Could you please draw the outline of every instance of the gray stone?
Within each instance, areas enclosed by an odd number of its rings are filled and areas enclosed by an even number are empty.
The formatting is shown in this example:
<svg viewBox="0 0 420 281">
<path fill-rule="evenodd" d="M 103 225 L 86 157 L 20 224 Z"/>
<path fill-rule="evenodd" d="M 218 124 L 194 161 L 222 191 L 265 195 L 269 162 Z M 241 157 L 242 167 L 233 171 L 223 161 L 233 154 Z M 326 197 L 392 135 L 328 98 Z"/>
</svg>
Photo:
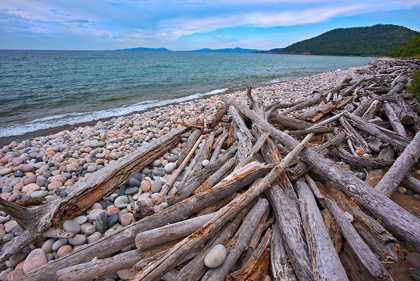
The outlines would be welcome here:
<svg viewBox="0 0 420 281">
<path fill-rule="evenodd" d="M 134 178 L 130 178 L 128 182 L 129 186 L 132 187 L 140 187 L 141 183 L 141 181 L 138 181 L 136 178 L 132 177 Z"/>
<path fill-rule="evenodd" d="M 53 244 L 57 241 L 55 240 L 57 239 L 51 238 L 49 239 L 43 243 L 42 247 L 40 248 L 47 254 L 52 252 L 52 248 Z"/>
<path fill-rule="evenodd" d="M 215 268 L 221 265 L 225 261 L 226 257 L 227 254 L 226 249 L 223 245 L 219 244 L 213 247 L 208 253 L 205 257 L 204 261 L 205 265 L 209 268 Z"/>
<path fill-rule="evenodd" d="M 107 229 L 107 213 L 108 212 L 104 211 L 100 213 L 96 216 L 96 228 L 100 233 L 104 233 Z"/>
<path fill-rule="evenodd" d="M 80 232 L 81 228 L 80 225 L 76 222 L 72 220 L 68 220 L 63 223 L 63 229 L 68 232 L 76 233 L 76 234 Z"/>
<path fill-rule="evenodd" d="M 133 178 L 134 178 L 140 182 L 143 180 L 143 175 L 141 173 L 138 173 L 134 174 Z"/>
<path fill-rule="evenodd" d="M 167 158 L 168 162 L 176 162 L 179 158 L 179 156 L 175 154 L 172 154 Z"/>
<path fill-rule="evenodd" d="M 114 225 L 119 222 L 119 215 L 111 215 L 113 216 L 109 216 L 107 219 L 107 223 L 108 227 L 112 227 Z"/>
<path fill-rule="evenodd" d="M 6 262 L 7 267 L 12 268 L 16 267 L 21 261 L 25 260 L 27 256 L 27 252 L 20 252 L 15 254 L 11 257 Z"/>
<path fill-rule="evenodd" d="M 132 195 L 138 193 L 139 189 L 139 187 L 133 187 L 126 189 L 125 192 L 126 195 Z"/>
<path fill-rule="evenodd" d="M 73 238 L 69 238 L 68 241 L 69 244 L 75 246 L 77 246 L 85 244 L 87 239 L 86 240 L 86 236 L 82 234 L 78 234 Z"/>
<path fill-rule="evenodd" d="M 87 222 L 87 217 L 83 215 L 73 218 L 73 222 L 74 221 L 80 225 L 85 224 L 83 223 Z"/>
<path fill-rule="evenodd" d="M 94 204 L 93 205 L 91 208 L 92 210 L 97 209 L 103 210 L 103 206 L 99 203 L 98 202 Z"/>
<path fill-rule="evenodd" d="M 161 191 L 162 185 L 159 181 L 153 181 L 151 186 L 151 190 L 153 193 L 157 193 Z"/>
<path fill-rule="evenodd" d="M 161 160 L 158 159 L 156 160 L 152 163 L 153 168 L 154 167 L 159 167 L 161 164 L 162 166 L 162 164 Z"/>
<path fill-rule="evenodd" d="M 89 244 L 94 242 L 98 240 L 102 237 L 102 234 L 100 232 L 96 232 L 91 235 L 87 237 L 87 243 Z"/>
<path fill-rule="evenodd" d="M 415 252 L 411 252 L 407 254 L 406 257 L 405 256 L 407 262 L 412 266 L 416 268 L 420 268 L 420 254 Z"/>
<path fill-rule="evenodd" d="M 52 246 L 52 250 L 55 251 L 56 251 L 60 248 L 68 243 L 67 239 L 63 238 L 61 239 L 60 239 L 55 242 L 54 243 Z"/>
<path fill-rule="evenodd" d="M 86 235 L 90 235 L 96 232 L 96 227 L 93 225 L 89 225 L 85 228 L 84 232 Z"/>
<path fill-rule="evenodd" d="M 165 165 L 164 169 L 166 173 L 170 173 L 175 170 L 176 166 L 176 163 L 167 163 L 169 164 Z"/>
<path fill-rule="evenodd" d="M 2 242 L 7 242 L 11 241 L 14 237 L 15 236 L 11 233 L 7 233 L 9 234 L 4 235 L 2 240 L 4 241 Z"/>
<path fill-rule="evenodd" d="M 145 202 L 147 206 L 152 207 L 154 206 L 154 200 L 148 197 L 143 197 L 138 199 L 141 200 Z"/>
<path fill-rule="evenodd" d="M 121 157 L 121 154 L 117 152 L 112 152 L 110 155 L 111 158 L 115 160 Z"/>
<path fill-rule="evenodd" d="M 92 209 L 88 215 L 88 221 L 91 222 L 95 221 L 96 220 L 96 216 L 101 212 L 104 210 L 98 209 L 93 209 L 93 211 Z"/>
<path fill-rule="evenodd" d="M 65 190 L 61 189 L 57 189 L 53 192 L 58 196 L 61 197 L 65 197 L 67 196 L 67 192 Z"/>
<path fill-rule="evenodd" d="M 114 202 L 114 204 L 117 208 L 121 208 L 119 206 L 123 204 L 128 204 L 129 200 L 127 196 L 120 196 L 116 198 Z"/>
<path fill-rule="evenodd" d="M 32 193 L 31 196 L 33 198 L 45 198 L 43 197 L 47 196 L 47 192 L 45 191 L 36 191 Z"/>
<path fill-rule="evenodd" d="M 162 168 L 158 168 L 153 171 L 153 175 L 159 177 L 163 177 L 166 173 L 164 169 Z"/>
</svg>

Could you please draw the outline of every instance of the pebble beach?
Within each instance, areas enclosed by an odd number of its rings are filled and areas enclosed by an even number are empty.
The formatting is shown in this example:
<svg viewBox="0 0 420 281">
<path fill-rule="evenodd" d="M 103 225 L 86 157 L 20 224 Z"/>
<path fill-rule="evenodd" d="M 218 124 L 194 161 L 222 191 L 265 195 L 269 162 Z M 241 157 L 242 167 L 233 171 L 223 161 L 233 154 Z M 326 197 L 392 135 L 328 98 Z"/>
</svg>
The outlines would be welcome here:
<svg viewBox="0 0 420 281">
<path fill-rule="evenodd" d="M 223 104 L 217 94 L 209 97 L 153 109 L 149 111 L 114 118 L 88 126 L 76 126 L 70 130 L 64 130 L 53 134 L 36 137 L 21 141 L 14 141 L 0 148 L 0 180 L 1 198 L 10 202 L 17 202 L 32 198 L 39 198 L 47 201 L 62 197 L 66 197 L 70 188 L 83 177 L 93 176 L 95 172 L 171 131 L 178 126 L 174 122 L 190 123 L 200 118 L 206 123 Z M 147 167 L 137 173 L 124 184 L 118 187 L 108 196 L 98 201 L 84 213 L 64 223 L 63 230 L 77 234 L 73 239 L 49 239 L 39 245 L 35 245 L 35 249 L 17 253 L 0 268 L 0 280 L 16 280 L 22 275 L 45 264 L 51 260 L 59 258 L 79 247 L 94 242 L 119 228 L 132 224 L 135 220 L 132 210 L 135 201 L 142 200 L 150 207 L 154 207 L 154 200 L 175 169 L 180 152 L 188 140 L 189 132 L 181 136 L 181 141 Z M 349 76 L 356 79 L 361 75 L 357 72 L 368 66 L 362 66 L 343 70 L 337 70 L 309 76 L 295 78 L 281 82 L 253 87 L 252 95 L 267 105 L 277 102 L 286 103 L 302 101 L 311 96 L 314 91 L 322 92 L 336 86 L 344 77 Z M 14 237 L 20 235 L 21 229 L 17 222 L 0 210 L 0 239 L 3 251 L 7 247 Z M 108 280 L 128 280 L 133 273 L 125 270 L 103 277 Z M 246 98 L 245 90 L 239 90 L 227 94 L 239 101 Z M 169 195 L 176 191 L 176 182 L 170 191 Z M 208 165 L 205 159 L 201 165 Z M 133 249 L 128 246 L 127 251 Z"/>
</svg>

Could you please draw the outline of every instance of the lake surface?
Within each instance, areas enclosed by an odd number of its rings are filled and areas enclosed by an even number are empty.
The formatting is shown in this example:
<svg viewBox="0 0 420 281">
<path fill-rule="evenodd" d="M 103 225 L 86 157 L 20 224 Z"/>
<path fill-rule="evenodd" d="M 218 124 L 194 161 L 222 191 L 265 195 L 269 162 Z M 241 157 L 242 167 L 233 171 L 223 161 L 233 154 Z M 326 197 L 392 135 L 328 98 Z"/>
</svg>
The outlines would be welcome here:
<svg viewBox="0 0 420 281">
<path fill-rule="evenodd" d="M 254 85 L 258 83 L 277 81 L 287 77 L 300 76 L 363 65 L 374 58 L 251 54 L 211 53 L 170 52 L 128 52 L 106 51 L 15 51 L 1 50 L 0 55 L 0 137 L 18 135 L 42 129 L 124 115 L 157 106 L 161 106 L 171 103 L 189 100 L 247 85 Z"/>
</svg>

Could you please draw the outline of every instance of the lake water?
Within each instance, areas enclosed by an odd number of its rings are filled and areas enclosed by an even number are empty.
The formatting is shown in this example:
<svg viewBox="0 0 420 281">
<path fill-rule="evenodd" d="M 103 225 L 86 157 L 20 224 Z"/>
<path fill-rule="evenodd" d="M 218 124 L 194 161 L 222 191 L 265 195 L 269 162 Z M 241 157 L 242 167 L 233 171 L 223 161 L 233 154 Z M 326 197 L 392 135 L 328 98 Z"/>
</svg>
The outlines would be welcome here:
<svg viewBox="0 0 420 281">
<path fill-rule="evenodd" d="M 223 92 L 227 90 L 247 85 L 254 85 L 258 83 L 275 81 L 287 77 L 299 76 L 363 65 L 373 58 L 252 54 L 172 52 L 128 52 L 106 51 L 15 51 L 1 50 L 0 55 L 0 137 L 19 135 L 36 130 L 124 115 L 149 108 L 192 99 Z"/>
</svg>

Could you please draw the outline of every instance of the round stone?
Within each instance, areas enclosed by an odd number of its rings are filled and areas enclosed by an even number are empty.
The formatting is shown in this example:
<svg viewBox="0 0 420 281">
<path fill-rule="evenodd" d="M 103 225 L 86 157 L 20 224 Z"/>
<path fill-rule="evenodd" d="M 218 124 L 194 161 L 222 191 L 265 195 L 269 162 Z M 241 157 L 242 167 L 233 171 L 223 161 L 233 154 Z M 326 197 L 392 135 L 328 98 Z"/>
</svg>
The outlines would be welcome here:
<svg viewBox="0 0 420 281">
<path fill-rule="evenodd" d="M 120 153 L 116 152 L 112 152 L 110 155 L 111 158 L 115 160 L 121 157 Z"/>
<path fill-rule="evenodd" d="M 18 223 L 14 220 L 12 220 L 8 222 L 4 225 L 4 230 L 8 233 L 10 233 L 14 228 L 18 226 Z"/>
<path fill-rule="evenodd" d="M 162 185 L 159 181 L 153 181 L 151 187 L 151 191 L 154 193 L 159 193 L 161 191 Z"/>
<path fill-rule="evenodd" d="M 127 213 L 122 215 L 120 221 L 121 219 L 121 225 L 126 226 L 134 222 L 134 218 L 132 214 L 131 213 Z"/>
<path fill-rule="evenodd" d="M 135 175 L 134 173 L 133 179 L 134 177 L 137 181 L 141 182 L 143 179 L 143 175 L 141 173 L 137 173 Z"/>
<path fill-rule="evenodd" d="M 139 189 L 139 187 L 133 187 L 126 189 L 124 193 L 127 195 L 132 195 L 138 193 Z"/>
<path fill-rule="evenodd" d="M 71 245 L 65 245 L 61 247 L 60 247 L 58 251 L 57 252 L 57 257 L 61 257 L 68 253 L 72 251 L 73 249 Z"/>
<path fill-rule="evenodd" d="M 406 255 L 406 261 L 412 266 L 416 268 L 420 268 L 420 254 L 415 252 L 411 252 Z"/>
<path fill-rule="evenodd" d="M 209 165 L 210 163 L 210 161 L 206 159 L 207 160 L 203 160 L 202 162 L 202 166 L 205 167 Z"/>
<path fill-rule="evenodd" d="M 208 253 L 205 257 L 204 261 L 205 265 L 209 268 L 215 268 L 221 265 L 225 260 L 227 254 L 226 249 L 223 245 L 219 244 L 213 247 Z"/>
<path fill-rule="evenodd" d="M 99 203 L 98 202 L 92 205 L 94 206 L 91 207 L 92 211 L 94 209 L 98 209 L 103 210 L 103 206 Z"/>
<path fill-rule="evenodd" d="M 45 191 L 36 191 L 32 193 L 31 196 L 33 198 L 45 198 L 43 197 L 47 196 L 47 192 Z"/>
<path fill-rule="evenodd" d="M 51 190 L 55 190 L 61 187 L 62 186 L 62 182 L 58 181 L 55 181 L 51 182 L 48 186 L 48 190 L 53 191 Z"/>
<path fill-rule="evenodd" d="M 153 168 L 154 167 L 159 167 L 161 164 L 162 166 L 162 164 L 161 160 L 158 159 L 156 160 L 152 163 Z"/>
<path fill-rule="evenodd" d="M 157 168 L 159 169 L 155 169 L 153 172 L 153 175 L 159 177 L 163 177 L 165 174 L 165 170 L 162 168 Z"/>
<path fill-rule="evenodd" d="M 132 187 L 140 187 L 141 183 L 141 181 L 140 181 L 133 177 L 134 178 L 130 178 L 128 182 L 129 186 Z"/>
<path fill-rule="evenodd" d="M 144 181 L 142 181 L 140 188 L 142 191 L 143 192 L 149 192 L 151 188 L 151 182 L 146 180 Z"/>
<path fill-rule="evenodd" d="M 120 196 L 115 199 L 114 204 L 117 208 L 121 208 L 119 207 L 127 204 L 128 204 L 129 200 L 127 196 Z"/>
<path fill-rule="evenodd" d="M 87 235 L 90 235 L 96 232 L 96 227 L 93 225 L 90 225 L 86 226 L 84 233 Z"/>
<path fill-rule="evenodd" d="M 34 270 L 38 269 L 47 263 L 47 258 L 45 253 L 42 249 L 38 248 L 39 249 L 34 249 L 27 257 L 23 265 L 23 270 L 25 274 L 26 274 Z"/>
<path fill-rule="evenodd" d="M 63 223 L 63 229 L 68 232 L 75 233 L 79 233 L 81 229 L 79 224 L 76 222 L 72 220 L 68 220 Z"/>
<path fill-rule="evenodd" d="M 138 199 L 143 201 L 145 202 L 147 206 L 152 207 L 154 206 L 154 200 L 148 197 L 141 197 L 143 198 Z"/>
<path fill-rule="evenodd" d="M 92 209 L 88 215 L 88 221 L 91 222 L 95 221 L 96 220 L 96 216 L 101 212 L 104 210 L 98 209 L 93 209 L 93 211 Z"/>
<path fill-rule="evenodd" d="M 74 238 L 69 238 L 68 241 L 70 245 L 77 246 L 82 245 L 86 243 L 86 236 L 81 234 L 76 235 Z"/>
<path fill-rule="evenodd" d="M 53 244 L 57 241 L 55 240 L 57 239 L 51 238 L 49 239 L 43 243 L 42 247 L 40 248 L 47 254 L 52 252 L 52 248 Z"/>
<path fill-rule="evenodd" d="M 94 242 L 98 240 L 102 237 L 102 234 L 100 232 L 96 232 L 91 235 L 87 237 L 87 243 L 89 244 Z"/>
<path fill-rule="evenodd" d="M 67 196 L 67 192 L 65 190 L 61 189 L 57 189 L 53 192 L 58 196 L 61 197 L 65 197 Z"/>
<path fill-rule="evenodd" d="M 179 156 L 175 154 L 172 154 L 167 158 L 168 162 L 176 162 L 179 158 Z"/>
<path fill-rule="evenodd" d="M 166 173 L 170 173 L 175 170 L 176 166 L 176 163 L 168 163 L 164 168 L 164 169 Z"/>
<path fill-rule="evenodd" d="M 78 216 L 74 218 L 73 217 L 73 221 L 80 225 L 85 224 L 83 223 L 87 222 L 87 217 L 82 215 L 80 216 Z"/>
<path fill-rule="evenodd" d="M 114 225 L 119 222 L 119 217 L 116 213 L 115 215 L 109 216 L 107 219 L 107 223 L 108 227 L 112 227 Z"/>
<path fill-rule="evenodd" d="M 407 191 L 407 189 L 403 187 L 401 187 L 401 186 L 397 188 L 397 191 L 402 194 L 405 194 Z"/>
<path fill-rule="evenodd" d="M 52 246 L 52 251 L 56 251 L 60 248 L 68 243 L 67 239 L 63 238 L 61 239 L 60 239 L 55 242 L 54 243 Z"/>
<path fill-rule="evenodd" d="M 97 215 L 96 218 L 96 224 L 95 226 L 97 230 L 101 233 L 104 233 L 107 229 L 107 212 L 105 211 L 103 211 Z"/>
<path fill-rule="evenodd" d="M 6 266 L 10 268 L 14 268 L 15 267 L 21 262 L 26 259 L 27 255 L 27 252 L 20 252 L 15 254 L 6 261 Z"/>
</svg>

